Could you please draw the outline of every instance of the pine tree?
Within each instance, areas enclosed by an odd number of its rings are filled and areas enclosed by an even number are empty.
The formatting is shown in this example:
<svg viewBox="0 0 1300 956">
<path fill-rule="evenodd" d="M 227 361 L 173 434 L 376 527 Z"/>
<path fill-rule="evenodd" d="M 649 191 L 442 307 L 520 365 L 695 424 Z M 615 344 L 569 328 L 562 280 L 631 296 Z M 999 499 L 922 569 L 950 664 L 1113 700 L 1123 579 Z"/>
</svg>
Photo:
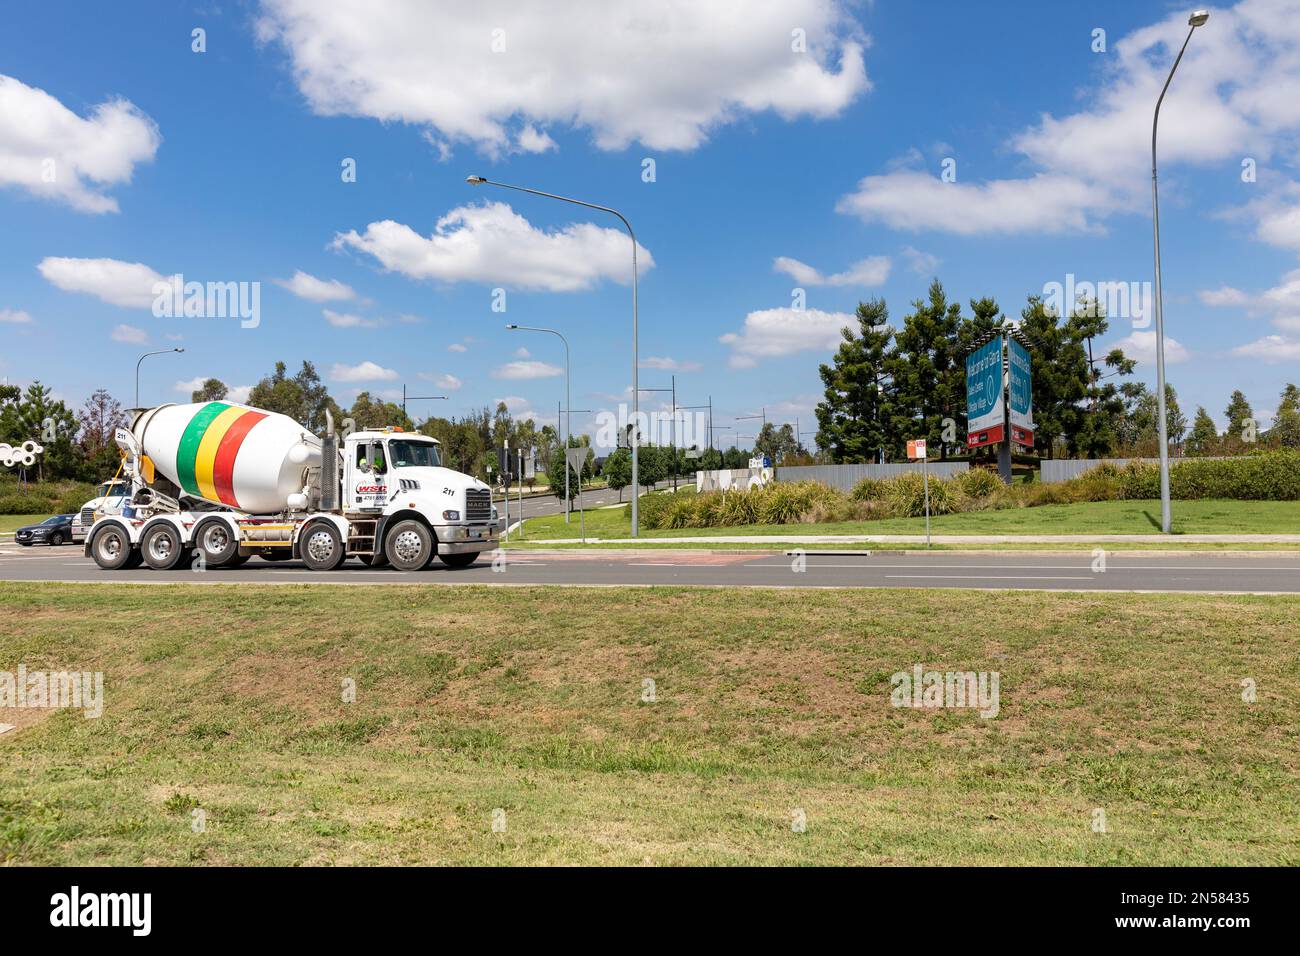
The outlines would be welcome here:
<svg viewBox="0 0 1300 956">
<path fill-rule="evenodd" d="M 858 330 L 846 326 L 842 331 L 843 340 L 830 365 L 821 364 L 819 372 L 825 388 L 824 399 L 815 410 L 818 423 L 817 444 L 829 452 L 833 462 L 864 462 L 877 460 L 897 442 L 890 430 L 893 401 L 893 389 L 886 367 L 893 330 L 887 325 L 888 311 L 884 299 L 871 299 L 857 306 Z"/>
<path fill-rule="evenodd" d="M 1200 456 L 1210 455 L 1214 451 L 1218 441 L 1218 433 L 1216 424 L 1203 406 L 1198 406 L 1194 419 L 1191 432 L 1187 442 L 1188 451 L 1191 455 Z"/>
<path fill-rule="evenodd" d="M 1225 416 L 1229 422 L 1225 436 L 1241 441 L 1249 437 L 1245 435 L 1248 428 L 1253 430 L 1253 419 L 1254 413 L 1243 392 L 1239 390 L 1233 390 L 1230 401 L 1225 411 Z"/>
<path fill-rule="evenodd" d="M 897 395 L 896 413 L 891 416 L 894 454 L 902 454 L 905 441 L 910 438 L 924 438 L 947 454 L 942 441 L 945 417 L 954 419 L 966 409 L 964 357 L 959 339 L 962 318 L 959 303 L 948 303 L 942 284 L 937 279 L 931 282 L 927 298 L 913 302 L 913 312 L 904 319 L 903 327 L 895 336 L 896 348 L 885 363 Z"/>
</svg>

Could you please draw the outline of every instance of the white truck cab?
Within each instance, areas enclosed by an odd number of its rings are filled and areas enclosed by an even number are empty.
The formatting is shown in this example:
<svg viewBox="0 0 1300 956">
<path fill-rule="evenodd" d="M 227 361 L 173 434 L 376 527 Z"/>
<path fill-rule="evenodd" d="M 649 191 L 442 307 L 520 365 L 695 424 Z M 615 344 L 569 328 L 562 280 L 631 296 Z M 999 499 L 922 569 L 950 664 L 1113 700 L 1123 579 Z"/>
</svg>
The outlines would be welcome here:
<svg viewBox="0 0 1300 956">
<path fill-rule="evenodd" d="M 115 479 L 103 483 L 97 488 L 96 497 L 84 503 L 73 519 L 71 525 L 71 533 L 75 542 L 82 542 L 98 515 L 121 515 L 130 495 L 130 482 L 123 479 Z"/>
<path fill-rule="evenodd" d="M 434 438 L 393 429 L 354 431 L 343 439 L 340 510 L 351 517 L 352 531 L 363 529 L 373 520 L 376 539 L 387 546 L 391 533 L 405 522 L 425 520 L 435 533 L 438 557 L 451 567 L 468 566 L 479 552 L 496 546 L 496 524 L 492 519 L 491 491 L 485 483 L 442 465 L 439 442 Z M 418 554 L 424 542 L 420 541 L 418 529 L 407 527 L 405 535 L 399 533 L 384 557 L 396 566 Z M 365 535 L 353 535 L 360 546 Z"/>
</svg>

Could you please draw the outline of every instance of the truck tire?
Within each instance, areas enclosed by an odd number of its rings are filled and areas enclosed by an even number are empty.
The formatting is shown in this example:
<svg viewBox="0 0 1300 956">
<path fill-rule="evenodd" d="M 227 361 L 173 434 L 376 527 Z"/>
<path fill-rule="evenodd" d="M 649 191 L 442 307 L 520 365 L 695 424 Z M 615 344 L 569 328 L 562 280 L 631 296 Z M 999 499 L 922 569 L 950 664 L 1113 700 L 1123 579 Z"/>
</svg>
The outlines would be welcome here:
<svg viewBox="0 0 1300 956">
<path fill-rule="evenodd" d="M 439 560 L 450 569 L 461 569 L 466 568 L 473 564 L 481 552 L 466 552 L 468 553 L 444 554 L 439 554 Z"/>
<path fill-rule="evenodd" d="M 122 570 L 131 568 L 133 550 L 126 529 L 115 523 L 110 523 L 99 529 L 93 534 L 90 546 L 91 555 L 98 567 L 105 570 Z M 134 566 L 138 566 L 138 552 L 135 552 L 137 559 Z"/>
<path fill-rule="evenodd" d="M 148 528 L 141 539 L 140 551 L 144 561 L 151 569 L 166 571 L 173 570 L 187 562 L 190 549 L 185 546 L 177 529 L 167 521 L 161 521 Z"/>
<path fill-rule="evenodd" d="M 315 571 L 332 571 L 341 565 L 346 556 L 344 543 L 336 527 L 327 521 L 315 521 L 304 530 L 299 540 L 299 548 L 302 560 L 306 567 Z"/>
<path fill-rule="evenodd" d="M 238 556 L 239 542 L 225 522 L 217 519 L 210 519 L 200 522 L 194 533 L 194 546 L 203 556 L 205 565 L 208 569 L 229 566 Z"/>
<path fill-rule="evenodd" d="M 403 571 L 418 571 L 426 567 L 432 560 L 436 549 L 433 535 L 429 528 L 420 522 L 412 519 L 407 519 L 399 522 L 386 533 L 384 554 L 395 569 Z"/>
</svg>

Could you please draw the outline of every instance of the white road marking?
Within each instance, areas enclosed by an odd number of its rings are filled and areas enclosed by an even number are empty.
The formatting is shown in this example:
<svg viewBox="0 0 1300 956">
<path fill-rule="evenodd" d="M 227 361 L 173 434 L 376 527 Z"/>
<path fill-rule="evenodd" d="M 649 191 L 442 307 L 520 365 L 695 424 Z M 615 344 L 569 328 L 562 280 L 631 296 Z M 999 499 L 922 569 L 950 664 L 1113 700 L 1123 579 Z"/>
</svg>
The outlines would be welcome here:
<svg viewBox="0 0 1300 956">
<path fill-rule="evenodd" d="M 14 729 L 15 729 L 15 725 L 4 723 L 0 723 L 0 734 L 2 734 Z"/>
<path fill-rule="evenodd" d="M 960 575 L 926 574 L 896 575 L 885 575 L 885 579 L 924 579 L 929 580 L 952 579 L 966 579 L 995 580 L 1012 582 L 1034 580 L 1092 580 L 1096 577 L 1092 575 L 1058 576 L 1023 576 L 1001 575 Z"/>
</svg>

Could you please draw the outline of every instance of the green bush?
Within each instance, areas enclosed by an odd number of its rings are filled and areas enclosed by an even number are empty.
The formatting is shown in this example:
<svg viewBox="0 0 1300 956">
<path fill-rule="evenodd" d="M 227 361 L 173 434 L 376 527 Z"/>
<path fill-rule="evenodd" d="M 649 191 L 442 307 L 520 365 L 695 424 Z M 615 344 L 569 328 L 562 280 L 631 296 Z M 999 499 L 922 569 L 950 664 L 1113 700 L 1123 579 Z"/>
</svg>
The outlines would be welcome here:
<svg viewBox="0 0 1300 956">
<path fill-rule="evenodd" d="M 997 474 L 985 468 L 972 468 L 958 474 L 952 481 L 956 490 L 966 497 L 972 499 L 986 499 L 992 497 L 1002 490 L 1005 486 Z"/>
<path fill-rule="evenodd" d="M 906 472 L 888 480 L 889 487 L 886 497 L 890 513 L 897 517 L 910 517 L 923 516 L 926 512 L 925 476 L 918 472 Z M 949 480 L 931 477 L 929 481 L 929 507 L 931 515 L 947 514 L 957 510 L 958 496 Z"/>
<path fill-rule="evenodd" d="M 866 477 L 853 486 L 850 496 L 857 501 L 883 501 L 886 497 L 889 486 L 887 480 L 879 478 Z"/>
</svg>

